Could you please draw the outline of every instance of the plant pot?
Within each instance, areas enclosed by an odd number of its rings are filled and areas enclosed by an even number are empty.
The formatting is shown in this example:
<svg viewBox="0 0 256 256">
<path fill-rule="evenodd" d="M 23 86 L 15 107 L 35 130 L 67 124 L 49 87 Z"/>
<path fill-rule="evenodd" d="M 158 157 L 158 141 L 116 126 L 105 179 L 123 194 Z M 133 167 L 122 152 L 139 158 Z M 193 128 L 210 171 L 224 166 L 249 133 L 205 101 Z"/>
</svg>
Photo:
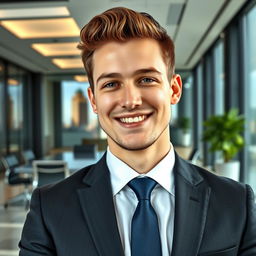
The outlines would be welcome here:
<svg viewBox="0 0 256 256">
<path fill-rule="evenodd" d="M 179 145 L 186 147 L 190 146 L 191 144 L 191 136 L 190 132 L 184 132 L 181 130 L 179 130 L 178 133 L 178 139 Z"/>
<path fill-rule="evenodd" d="M 237 181 L 239 181 L 240 173 L 240 162 L 238 161 L 229 161 L 231 162 L 223 163 L 215 163 L 214 168 L 215 166 L 215 171 L 218 175 L 227 177 Z"/>
</svg>

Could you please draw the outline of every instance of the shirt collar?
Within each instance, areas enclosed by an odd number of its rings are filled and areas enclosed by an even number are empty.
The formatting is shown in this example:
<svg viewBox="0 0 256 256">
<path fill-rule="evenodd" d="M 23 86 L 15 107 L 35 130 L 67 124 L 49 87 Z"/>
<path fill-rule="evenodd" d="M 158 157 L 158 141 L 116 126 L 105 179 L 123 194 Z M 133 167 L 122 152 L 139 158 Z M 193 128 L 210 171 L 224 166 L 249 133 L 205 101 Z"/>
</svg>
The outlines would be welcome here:
<svg viewBox="0 0 256 256">
<path fill-rule="evenodd" d="M 106 159 L 108 168 L 109 168 L 113 195 L 114 196 L 130 181 L 135 178 L 140 176 L 144 176 L 149 177 L 153 179 L 166 190 L 171 194 L 174 195 L 174 180 L 173 169 L 175 161 L 175 156 L 173 146 L 171 148 L 167 155 L 151 170 L 146 174 L 142 174 L 142 175 L 138 173 L 114 155 L 113 155 L 108 147 L 107 151 L 107 155 Z"/>
</svg>

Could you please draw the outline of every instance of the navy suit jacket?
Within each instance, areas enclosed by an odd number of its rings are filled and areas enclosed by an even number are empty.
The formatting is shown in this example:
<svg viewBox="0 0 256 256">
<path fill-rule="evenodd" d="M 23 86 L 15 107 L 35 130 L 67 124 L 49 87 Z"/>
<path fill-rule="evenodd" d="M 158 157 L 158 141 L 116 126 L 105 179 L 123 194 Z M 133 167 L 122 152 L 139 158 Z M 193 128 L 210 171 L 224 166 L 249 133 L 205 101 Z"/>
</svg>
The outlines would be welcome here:
<svg viewBox="0 0 256 256">
<path fill-rule="evenodd" d="M 20 243 L 20 256 L 123 256 L 124 254 L 119 234 L 113 202 L 109 171 L 106 164 L 105 154 L 100 161 L 94 165 L 86 167 L 57 184 L 36 189 L 33 194 L 30 209 L 24 226 Z M 173 248 L 171 256 L 256 256 L 256 210 L 253 193 L 250 187 L 225 178 L 216 176 L 201 168 L 193 165 L 183 160 L 176 155 L 174 170 L 175 182 L 175 212 Z"/>
</svg>

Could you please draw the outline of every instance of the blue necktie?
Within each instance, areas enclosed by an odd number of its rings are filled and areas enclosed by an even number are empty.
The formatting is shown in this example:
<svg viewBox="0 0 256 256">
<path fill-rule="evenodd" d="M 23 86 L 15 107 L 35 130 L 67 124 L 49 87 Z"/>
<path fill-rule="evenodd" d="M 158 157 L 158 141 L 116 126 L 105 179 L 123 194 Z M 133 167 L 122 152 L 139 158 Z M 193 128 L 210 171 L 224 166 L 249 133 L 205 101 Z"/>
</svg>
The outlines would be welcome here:
<svg viewBox="0 0 256 256">
<path fill-rule="evenodd" d="M 161 256 L 161 243 L 159 231 L 158 224 L 157 216 L 150 202 L 150 198 L 152 190 L 156 186 L 156 182 L 150 178 L 135 178 L 128 183 L 128 185 L 135 193 L 139 201 L 136 209 L 132 219 L 131 236 L 131 256 Z"/>
</svg>

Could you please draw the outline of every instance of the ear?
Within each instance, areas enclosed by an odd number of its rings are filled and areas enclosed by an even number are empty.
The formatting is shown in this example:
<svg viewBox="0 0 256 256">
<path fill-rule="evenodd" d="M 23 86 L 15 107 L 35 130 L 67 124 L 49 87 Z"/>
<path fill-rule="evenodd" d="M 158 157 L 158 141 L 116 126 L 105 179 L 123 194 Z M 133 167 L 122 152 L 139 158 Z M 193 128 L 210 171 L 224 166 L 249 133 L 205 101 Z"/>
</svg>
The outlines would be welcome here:
<svg viewBox="0 0 256 256">
<path fill-rule="evenodd" d="M 94 112 L 95 113 L 97 114 L 97 108 L 94 94 L 90 86 L 87 90 L 88 95 L 90 102 L 91 105 Z"/>
<path fill-rule="evenodd" d="M 172 92 L 171 99 L 171 104 L 177 104 L 179 101 L 181 97 L 182 91 L 182 80 L 180 76 L 181 75 L 175 74 L 174 74 L 171 80 L 171 88 Z"/>
</svg>

